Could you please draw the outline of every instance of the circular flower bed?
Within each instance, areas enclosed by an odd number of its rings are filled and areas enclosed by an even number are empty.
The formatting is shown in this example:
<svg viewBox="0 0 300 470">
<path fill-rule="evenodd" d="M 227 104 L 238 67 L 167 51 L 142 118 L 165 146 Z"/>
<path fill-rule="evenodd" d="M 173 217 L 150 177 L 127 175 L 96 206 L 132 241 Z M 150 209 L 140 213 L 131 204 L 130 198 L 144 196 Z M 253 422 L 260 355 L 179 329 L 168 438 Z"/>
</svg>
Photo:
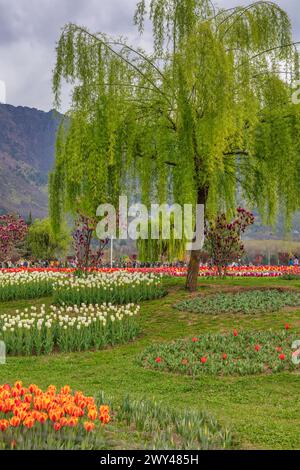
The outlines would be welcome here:
<svg viewBox="0 0 300 470">
<path fill-rule="evenodd" d="M 107 345 L 128 342 L 137 336 L 139 329 L 136 319 L 140 307 L 133 304 L 121 306 L 114 306 L 110 304 L 94 305 L 87 305 L 83 304 L 79 306 L 51 306 L 47 308 L 43 304 L 38 311 L 35 307 L 27 308 L 23 311 L 16 311 L 15 315 L 1 314 L 0 319 L 0 340 L 5 342 L 7 354 L 18 355 L 48 354 L 54 351 L 79 351 L 91 349 L 100 349 Z"/>
<path fill-rule="evenodd" d="M 237 313 L 253 314 L 257 313 L 274 312 L 288 306 L 300 306 L 300 292 L 284 291 L 273 289 L 269 290 L 252 290 L 235 293 L 221 293 L 212 295 L 198 296 L 178 303 L 175 307 L 181 310 L 204 314 Z"/>
<path fill-rule="evenodd" d="M 165 292 L 161 285 L 161 277 L 153 274 L 131 273 L 124 271 L 116 271 L 112 273 L 99 273 L 89 274 L 82 277 L 73 276 L 61 279 L 56 282 L 54 288 L 54 303 L 76 304 L 87 303 L 97 303 L 110 302 L 114 304 L 121 304 L 157 298 L 165 294 Z"/>
<path fill-rule="evenodd" d="M 0 271 L 0 301 L 6 301 L 22 299 L 31 299 L 51 295 L 53 290 L 53 281 L 66 277 L 66 273 L 47 271 L 41 271 L 31 272 L 27 271 L 13 272 L 6 272 Z"/>
<path fill-rule="evenodd" d="M 161 371 L 173 372 L 187 375 L 198 376 L 202 374 L 219 375 L 242 375 L 279 372 L 286 370 L 295 370 L 298 366 L 293 363 L 292 354 L 298 354 L 291 349 L 293 341 L 297 339 L 297 335 L 290 333 L 288 324 L 281 332 L 261 332 L 237 331 L 221 334 L 208 334 L 164 344 L 155 344 L 147 348 L 140 357 L 141 365 Z"/>
</svg>

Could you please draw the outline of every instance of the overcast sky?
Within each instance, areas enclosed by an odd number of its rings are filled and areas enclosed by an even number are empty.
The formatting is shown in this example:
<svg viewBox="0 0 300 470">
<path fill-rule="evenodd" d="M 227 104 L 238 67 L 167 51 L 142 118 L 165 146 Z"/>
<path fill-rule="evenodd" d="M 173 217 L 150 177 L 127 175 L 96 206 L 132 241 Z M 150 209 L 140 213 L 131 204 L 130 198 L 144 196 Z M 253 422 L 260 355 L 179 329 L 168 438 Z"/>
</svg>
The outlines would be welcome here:
<svg viewBox="0 0 300 470">
<path fill-rule="evenodd" d="M 126 35 L 129 39 L 130 43 L 144 47 L 150 44 L 150 36 L 141 39 L 138 35 L 132 21 L 136 0 L 0 0 L 0 79 L 6 83 L 6 102 L 15 105 L 34 107 L 47 111 L 52 108 L 53 100 L 51 89 L 51 76 L 55 61 L 55 44 L 59 36 L 61 29 L 65 23 L 72 22 L 87 26 L 92 32 L 101 31 L 113 35 Z M 295 40 L 300 41 L 300 27 L 299 0 L 274 0 L 277 4 L 286 9 L 292 20 Z M 219 6 L 226 7 L 247 4 L 251 1 L 235 0 L 220 0 L 216 2 Z M 0 82 L 0 100 L 3 83 Z"/>
</svg>

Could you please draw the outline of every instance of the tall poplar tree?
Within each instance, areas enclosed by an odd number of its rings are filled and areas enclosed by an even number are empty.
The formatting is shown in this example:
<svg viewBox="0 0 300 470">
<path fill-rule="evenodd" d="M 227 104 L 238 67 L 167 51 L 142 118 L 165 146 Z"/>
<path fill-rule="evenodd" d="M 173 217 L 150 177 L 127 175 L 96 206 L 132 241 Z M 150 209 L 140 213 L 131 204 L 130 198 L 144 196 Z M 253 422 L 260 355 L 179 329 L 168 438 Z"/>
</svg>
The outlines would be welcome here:
<svg viewBox="0 0 300 470">
<path fill-rule="evenodd" d="M 67 115 L 68 123 L 61 127 L 58 137 L 55 167 L 50 179 L 50 204 L 53 223 L 57 228 L 64 212 L 94 216 L 98 205 L 103 202 L 115 203 L 129 181 L 139 181 L 142 203 L 158 202 L 197 203 L 205 204 L 206 218 L 214 217 L 218 210 L 234 211 L 237 190 L 270 221 L 274 221 L 279 209 L 284 211 L 288 223 L 292 214 L 300 205 L 300 106 L 293 104 L 291 99 L 293 82 L 299 79 L 299 57 L 291 36 L 291 25 L 287 14 L 272 1 L 258 1 L 245 7 L 218 9 L 210 0 L 140 0 L 137 5 L 134 21 L 142 35 L 146 18 L 152 23 L 153 51 L 149 54 L 128 44 L 123 38 L 113 39 L 101 33 L 93 34 L 83 27 L 72 24 L 65 25 L 57 46 L 57 61 L 53 79 L 55 99 L 58 106 L 63 79 L 72 84 L 72 106 Z M 200 252 L 192 251 L 190 259 L 186 286 L 192 290 L 196 288 Z"/>
</svg>

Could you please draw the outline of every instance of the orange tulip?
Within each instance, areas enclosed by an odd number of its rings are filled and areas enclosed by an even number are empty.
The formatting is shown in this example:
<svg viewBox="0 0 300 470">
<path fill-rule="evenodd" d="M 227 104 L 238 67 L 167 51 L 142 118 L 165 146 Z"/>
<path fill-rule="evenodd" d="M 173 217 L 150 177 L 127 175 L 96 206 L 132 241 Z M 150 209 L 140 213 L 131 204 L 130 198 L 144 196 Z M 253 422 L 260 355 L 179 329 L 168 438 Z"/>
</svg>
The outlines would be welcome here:
<svg viewBox="0 0 300 470">
<path fill-rule="evenodd" d="M 5 419 L 1 419 L 3 420 L 0 420 L 0 430 L 2 431 L 6 431 L 6 430 L 9 426 L 9 421 Z"/>
<path fill-rule="evenodd" d="M 76 404 L 82 409 L 84 409 L 86 406 L 86 402 L 83 400 L 78 401 L 80 400 L 76 401 Z"/>
<path fill-rule="evenodd" d="M 35 416 L 35 418 L 40 424 L 44 424 L 47 421 L 48 417 L 48 415 L 46 413 L 38 412 L 37 413 Z"/>
<path fill-rule="evenodd" d="M 31 394 L 32 392 L 34 395 L 38 387 L 34 384 L 30 384 L 28 388 Z"/>
<path fill-rule="evenodd" d="M 14 387 L 20 390 L 21 389 L 23 385 L 22 381 L 16 381 L 14 385 Z"/>
<path fill-rule="evenodd" d="M 95 424 L 93 422 L 87 421 L 84 423 L 84 427 L 87 432 L 90 432 L 94 430 L 95 426 Z"/>
<path fill-rule="evenodd" d="M 55 386 L 54 385 L 50 385 L 47 390 L 48 393 L 52 395 L 55 395 L 56 394 L 56 390 L 57 390 Z"/>
<path fill-rule="evenodd" d="M 21 419 L 17 416 L 13 416 L 10 420 L 10 425 L 13 427 L 18 427 L 20 425 L 21 421 Z"/>
<path fill-rule="evenodd" d="M 31 416 L 27 416 L 23 422 L 23 425 L 29 429 L 30 429 L 34 426 L 35 422 L 35 419 Z"/>
<path fill-rule="evenodd" d="M 63 427 L 64 427 L 68 425 L 68 419 L 66 417 L 62 417 L 59 422 L 62 428 Z"/>
<path fill-rule="evenodd" d="M 11 395 L 9 394 L 11 393 L 5 390 L 3 390 L 0 395 L 0 400 L 2 400 L 9 399 Z"/>
<path fill-rule="evenodd" d="M 22 410 L 16 410 L 16 411 L 15 415 L 19 417 L 22 420 L 20 421 L 24 421 L 26 419 L 27 415 L 26 411 Z"/>
<path fill-rule="evenodd" d="M 65 394 L 66 395 L 70 394 L 71 390 L 70 386 L 66 385 L 65 386 L 61 388 L 61 394 Z"/>
<path fill-rule="evenodd" d="M 14 401 L 11 399 L 6 399 L 2 404 L 2 409 L 3 407 L 2 411 L 5 413 L 7 413 L 13 410 L 14 406 Z"/>
<path fill-rule="evenodd" d="M 78 423 L 78 418 L 74 417 L 72 417 L 68 419 L 67 422 L 67 426 L 72 427 L 76 427 Z"/>
<path fill-rule="evenodd" d="M 100 409 L 99 418 L 103 425 L 108 423 L 110 420 L 109 411 L 109 407 L 107 405 L 103 405 L 99 407 L 101 408 Z"/>
<path fill-rule="evenodd" d="M 101 414 L 100 419 L 103 425 L 108 424 L 110 422 L 110 418 L 109 415 L 102 415 Z"/>
<path fill-rule="evenodd" d="M 32 395 L 31 394 L 28 394 L 24 395 L 24 402 L 29 403 L 31 403 L 32 399 Z"/>
<path fill-rule="evenodd" d="M 18 388 L 14 387 L 11 392 L 12 396 L 15 397 L 20 397 L 21 395 L 21 393 L 20 388 Z"/>
<path fill-rule="evenodd" d="M 49 416 L 50 420 L 54 422 L 58 422 L 63 415 L 64 414 L 62 410 L 57 408 L 49 411 Z"/>
<path fill-rule="evenodd" d="M 109 413 L 109 406 L 105 405 L 101 405 L 100 408 L 100 414 L 104 414 Z"/>
<path fill-rule="evenodd" d="M 97 418 L 98 412 L 97 414 L 97 409 L 95 408 L 91 408 L 88 412 L 88 417 L 90 420 L 95 421 Z"/>
</svg>

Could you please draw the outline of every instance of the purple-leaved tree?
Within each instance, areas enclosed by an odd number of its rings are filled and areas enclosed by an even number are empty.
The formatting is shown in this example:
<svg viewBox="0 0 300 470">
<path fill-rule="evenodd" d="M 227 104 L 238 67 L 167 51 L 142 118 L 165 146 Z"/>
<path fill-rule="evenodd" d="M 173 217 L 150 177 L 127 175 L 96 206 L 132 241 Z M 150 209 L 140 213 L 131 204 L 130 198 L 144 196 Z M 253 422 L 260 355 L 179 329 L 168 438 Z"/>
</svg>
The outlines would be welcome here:
<svg viewBox="0 0 300 470">
<path fill-rule="evenodd" d="M 84 216 L 79 216 L 77 220 L 75 229 L 72 235 L 73 239 L 73 244 L 76 260 L 76 265 L 78 269 L 82 269 L 94 267 L 95 268 L 100 267 L 102 260 L 104 249 L 108 243 L 109 239 L 98 240 L 94 239 L 94 235 L 97 223 L 96 219 Z M 95 247 L 91 246 L 93 245 L 94 240 Z"/>
<path fill-rule="evenodd" d="M 244 245 L 241 240 L 241 236 L 245 231 L 248 226 L 254 224 L 254 217 L 252 213 L 240 207 L 237 210 L 236 218 L 230 222 L 228 222 L 225 214 L 219 214 L 213 223 L 206 227 L 205 234 L 205 248 L 209 255 L 213 264 L 217 267 L 219 276 L 223 276 L 226 275 L 228 265 L 233 262 L 237 261 L 242 257 L 245 252 Z"/>
</svg>

